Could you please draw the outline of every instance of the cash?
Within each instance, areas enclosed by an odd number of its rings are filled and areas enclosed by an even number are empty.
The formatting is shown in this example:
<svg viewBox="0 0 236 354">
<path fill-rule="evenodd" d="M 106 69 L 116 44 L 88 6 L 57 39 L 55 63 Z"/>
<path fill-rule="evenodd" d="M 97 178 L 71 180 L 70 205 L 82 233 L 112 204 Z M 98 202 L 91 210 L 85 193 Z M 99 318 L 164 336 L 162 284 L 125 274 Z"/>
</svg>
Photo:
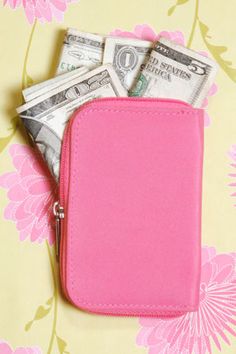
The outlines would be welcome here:
<svg viewBox="0 0 236 354">
<path fill-rule="evenodd" d="M 26 102 L 28 102 L 33 99 L 42 95 L 49 91 L 54 89 L 73 79 L 74 78 L 79 77 L 89 71 L 86 67 L 82 67 L 69 72 L 65 73 L 48 80 L 42 82 L 34 85 L 27 88 L 22 91 L 23 96 Z"/>
<path fill-rule="evenodd" d="M 103 36 L 82 32 L 72 29 L 68 29 L 65 39 L 57 72 L 59 75 L 42 83 L 37 84 L 22 91 L 26 103 L 17 109 L 18 113 L 26 128 L 42 154 L 53 176 L 58 180 L 59 174 L 61 143 L 65 127 L 74 110 L 87 101 L 100 97 L 106 97 L 127 96 L 128 92 L 132 96 L 155 97 L 179 99 L 188 103 L 195 107 L 201 107 L 215 78 L 217 66 L 213 60 L 169 40 L 164 38 L 155 43 L 132 38 L 107 37 L 106 41 Z"/>
<path fill-rule="evenodd" d="M 164 38 L 161 38 L 155 45 L 152 51 L 149 59 L 139 77 L 136 87 L 132 91 L 131 96 L 156 97 L 179 99 L 188 103 L 195 107 L 201 107 L 214 80 L 217 70 L 217 65 L 213 60 L 198 53 Z"/>
<path fill-rule="evenodd" d="M 89 69 L 93 69 L 98 66 L 102 64 L 102 60 L 104 48 L 104 42 L 105 40 L 103 36 L 91 33 L 81 32 L 73 28 L 69 28 L 65 35 L 64 41 L 56 74 L 59 74 L 73 70 L 76 68 L 83 66 L 87 67 Z"/>
<path fill-rule="evenodd" d="M 111 65 L 107 64 L 93 70 L 81 76 L 75 78 L 41 95 L 19 107 L 17 111 L 29 133 L 46 161 L 51 172 L 58 181 L 59 173 L 60 157 L 61 143 L 65 126 L 73 111 L 87 101 L 100 97 L 105 97 L 126 96 L 127 94 L 120 82 L 118 77 Z"/>
<path fill-rule="evenodd" d="M 122 84 L 128 92 L 132 88 L 136 82 L 137 77 L 144 66 L 150 54 L 153 43 L 149 41 L 147 41 L 136 39 L 132 39 L 113 37 L 108 37 L 105 42 L 105 46 L 103 59 L 103 63 L 111 63 L 115 69 Z"/>
</svg>

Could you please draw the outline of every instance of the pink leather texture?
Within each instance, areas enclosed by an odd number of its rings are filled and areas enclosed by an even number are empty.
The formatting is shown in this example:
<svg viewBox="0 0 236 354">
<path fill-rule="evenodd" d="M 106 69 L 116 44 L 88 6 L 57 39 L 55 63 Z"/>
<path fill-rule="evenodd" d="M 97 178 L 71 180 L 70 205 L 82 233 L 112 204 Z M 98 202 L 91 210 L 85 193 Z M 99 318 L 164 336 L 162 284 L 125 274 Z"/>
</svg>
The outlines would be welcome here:
<svg viewBox="0 0 236 354">
<path fill-rule="evenodd" d="M 146 316 L 174 316 L 198 309 L 200 272 L 202 169 L 203 157 L 203 111 L 180 101 L 168 100 L 132 98 L 109 98 L 94 100 L 84 105 L 77 110 L 67 127 L 63 142 L 60 178 L 60 202 L 65 210 L 65 219 L 63 220 L 60 259 L 62 287 L 68 299 L 79 308 L 97 313 L 117 315 Z"/>
</svg>

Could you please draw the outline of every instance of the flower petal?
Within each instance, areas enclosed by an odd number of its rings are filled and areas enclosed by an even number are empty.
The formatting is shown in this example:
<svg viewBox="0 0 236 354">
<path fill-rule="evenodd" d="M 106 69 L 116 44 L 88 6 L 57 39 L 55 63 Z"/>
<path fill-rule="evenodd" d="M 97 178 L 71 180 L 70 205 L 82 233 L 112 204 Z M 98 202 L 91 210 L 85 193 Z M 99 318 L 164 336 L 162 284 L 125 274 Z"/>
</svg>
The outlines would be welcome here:
<svg viewBox="0 0 236 354">
<path fill-rule="evenodd" d="M 27 192 L 26 190 L 22 188 L 22 187 L 19 183 L 15 185 L 8 191 L 8 198 L 12 201 L 23 201 L 27 196 Z"/>
<path fill-rule="evenodd" d="M 29 23 L 32 24 L 33 24 L 33 23 L 36 18 L 35 13 L 35 8 L 32 6 L 27 2 L 25 8 L 25 13 Z"/>
<path fill-rule="evenodd" d="M 2 187 L 6 189 L 8 189 L 15 185 L 15 184 L 19 182 L 19 180 L 18 173 L 14 172 L 9 172 L 11 173 L 6 173 L 0 176 L 0 187 Z"/>
<path fill-rule="evenodd" d="M 12 350 L 8 344 L 3 342 L 4 343 L 0 343 L 0 353 L 3 354 L 14 354 Z"/>
<path fill-rule="evenodd" d="M 138 38 L 145 40 L 151 41 L 155 41 L 157 38 L 157 36 L 152 28 L 148 25 L 142 24 L 144 25 L 136 25 L 134 29 L 134 32 Z"/>
</svg>

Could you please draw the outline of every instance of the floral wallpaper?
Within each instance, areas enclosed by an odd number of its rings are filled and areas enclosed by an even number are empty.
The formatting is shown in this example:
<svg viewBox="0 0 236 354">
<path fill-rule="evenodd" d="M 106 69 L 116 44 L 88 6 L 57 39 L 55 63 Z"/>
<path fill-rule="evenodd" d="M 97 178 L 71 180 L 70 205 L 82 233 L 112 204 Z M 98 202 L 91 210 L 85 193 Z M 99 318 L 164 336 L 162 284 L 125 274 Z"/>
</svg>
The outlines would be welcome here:
<svg viewBox="0 0 236 354">
<path fill-rule="evenodd" d="M 201 13 L 202 2 L 198 0 L 168 0 L 160 16 L 165 26 L 154 25 L 151 18 L 149 24 L 150 8 L 140 9 L 130 0 L 130 7 L 146 21 L 134 23 L 131 16 L 117 21 L 115 13 L 110 13 L 115 23 L 120 25 L 108 26 L 107 34 L 144 39 L 154 41 L 163 36 L 194 49 L 193 42 L 197 42 L 197 50 L 203 54 L 215 58 L 220 68 L 220 78 L 213 84 L 203 105 L 205 112 L 206 163 L 204 180 L 207 187 L 211 176 L 211 171 L 221 171 L 221 178 L 216 180 L 215 190 L 220 191 L 220 197 L 228 213 L 228 223 L 221 214 L 226 247 L 224 247 L 221 239 L 203 235 L 203 242 L 208 245 L 202 247 L 202 266 L 199 311 L 176 318 L 141 318 L 137 319 L 97 318 L 74 309 L 63 300 L 58 279 L 58 267 L 55 257 L 54 226 L 51 206 L 56 199 L 57 188 L 37 152 L 22 135 L 21 123 L 16 115 L 3 112 L 1 118 L 5 120 L 7 127 L 0 135 L 0 152 L 3 156 L 0 175 L 1 201 L 0 219 L 2 226 L 2 232 L 11 243 L 6 245 L 6 253 L 13 241 L 16 251 L 26 242 L 31 247 L 39 247 L 39 253 L 47 254 L 48 266 L 44 271 L 45 277 L 51 273 L 51 283 L 49 293 L 42 302 L 32 307 L 30 300 L 36 296 L 33 286 L 25 301 L 26 309 L 19 309 L 24 325 L 16 330 L 20 333 L 15 334 L 6 318 L 0 324 L 0 354 L 85 353 L 94 352 L 92 339 L 96 331 L 96 353 L 120 353 L 119 345 L 123 346 L 123 352 L 132 353 L 167 354 L 177 354 L 236 353 L 236 240 L 226 234 L 235 235 L 233 219 L 236 193 L 236 137 L 232 138 L 230 134 L 236 123 L 233 117 L 234 104 L 229 102 L 227 108 L 221 93 L 225 86 L 233 98 L 236 78 L 236 64 L 228 59 L 233 50 L 221 44 L 222 35 L 218 41 L 206 21 L 207 17 L 219 16 L 219 9 L 208 9 L 209 15 Z M 22 8 L 26 16 L 24 20 L 29 37 L 23 40 L 26 45 L 21 66 L 14 64 L 16 75 L 22 77 L 17 87 L 25 88 L 36 82 L 29 73 L 34 71 L 30 68 L 30 57 L 35 49 L 36 32 L 45 31 L 45 27 L 60 21 L 60 28 L 65 29 L 72 21 L 79 28 L 91 25 L 91 31 L 103 32 L 100 20 L 96 19 L 94 25 L 91 14 L 96 14 L 96 6 L 103 8 L 107 0 L 96 0 L 95 6 L 90 0 L 74 2 L 62 0 L 3 0 L 3 11 L 17 10 L 17 19 L 22 25 Z M 5 277 L 2 284 L 3 300 L 0 305 L 10 309 L 9 291 L 16 280 Z M 220 145 L 221 158 L 213 157 L 210 148 L 215 141 L 221 139 L 225 136 L 224 145 Z M 178 17 L 175 21 L 175 16 L 183 11 L 184 20 L 191 9 L 191 16 L 188 26 L 189 30 L 186 34 Z M 17 38 L 17 28 L 12 25 L 7 31 L 15 31 L 15 47 L 23 38 Z M 226 112 L 222 126 L 217 117 L 217 110 Z M 0 27 L 1 34 L 6 32 L 9 23 L 5 19 Z M 27 252 L 25 262 L 31 267 L 32 258 Z M 212 198 L 213 193 L 208 195 L 212 187 L 204 190 L 206 198 Z M 37 49 L 41 53 L 44 49 L 44 38 Z M 4 52 L 10 51 L 7 39 L 4 43 Z M 157 1 L 155 12 L 163 5 L 162 1 Z M 214 209 L 211 213 L 217 215 L 218 210 L 212 206 L 214 202 L 208 204 Z M 121 332 L 124 324 L 130 324 L 125 333 Z M 11 12 L 6 12 L 9 20 L 16 15 Z M 211 230 L 213 217 L 211 216 L 207 230 Z M 0 63 L 0 68 L 7 81 L 7 75 Z M 21 287 L 16 287 L 16 298 L 19 294 Z M 49 31 L 57 31 L 59 27 L 52 27 Z M 64 15 L 68 10 L 68 16 L 66 24 Z M 27 320 L 23 313 L 31 314 Z M 30 272 L 32 279 L 38 275 Z M 7 255 L 2 262 L 6 266 Z M 120 333 L 124 333 L 121 344 Z M 11 321 L 17 323 L 16 319 L 11 317 Z M 11 222 L 11 232 L 7 231 Z M 75 20 L 77 14 L 81 21 Z M 86 22 L 86 13 L 90 24 Z M 127 3 L 121 1 L 122 7 Z M 7 90 L 7 84 L 2 90 Z"/>
<path fill-rule="evenodd" d="M 181 317 L 174 319 L 152 319 L 140 318 L 141 329 L 137 337 L 137 344 L 148 348 L 148 354 L 181 353 L 200 353 L 198 354 L 212 353 L 212 343 L 216 346 L 219 351 L 223 350 L 219 340 L 221 340 L 230 346 L 231 343 L 228 334 L 236 336 L 236 332 L 234 328 L 236 324 L 235 314 L 236 300 L 235 294 L 236 290 L 236 271 L 235 267 L 236 257 L 236 253 L 222 254 L 217 254 L 215 247 L 202 247 L 202 262 L 200 292 L 200 306 L 198 312 L 194 313 L 189 313 Z"/>
</svg>

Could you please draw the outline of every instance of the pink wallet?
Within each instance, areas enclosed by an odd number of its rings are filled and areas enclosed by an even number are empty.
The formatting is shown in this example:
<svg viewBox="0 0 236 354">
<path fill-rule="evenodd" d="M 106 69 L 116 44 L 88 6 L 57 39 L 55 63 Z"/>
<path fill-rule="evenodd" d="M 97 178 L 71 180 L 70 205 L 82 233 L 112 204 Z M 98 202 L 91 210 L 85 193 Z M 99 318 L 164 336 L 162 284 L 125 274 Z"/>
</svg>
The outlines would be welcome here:
<svg viewBox="0 0 236 354">
<path fill-rule="evenodd" d="M 201 204 L 203 145 L 203 111 L 180 101 L 142 98 L 102 98 L 86 103 L 75 112 L 66 129 L 63 142 L 61 161 L 59 201 L 54 207 L 57 220 L 61 281 L 64 294 L 78 308 L 97 313 L 116 315 L 145 316 L 177 316 L 197 309 L 199 300 L 201 228 Z"/>
</svg>

